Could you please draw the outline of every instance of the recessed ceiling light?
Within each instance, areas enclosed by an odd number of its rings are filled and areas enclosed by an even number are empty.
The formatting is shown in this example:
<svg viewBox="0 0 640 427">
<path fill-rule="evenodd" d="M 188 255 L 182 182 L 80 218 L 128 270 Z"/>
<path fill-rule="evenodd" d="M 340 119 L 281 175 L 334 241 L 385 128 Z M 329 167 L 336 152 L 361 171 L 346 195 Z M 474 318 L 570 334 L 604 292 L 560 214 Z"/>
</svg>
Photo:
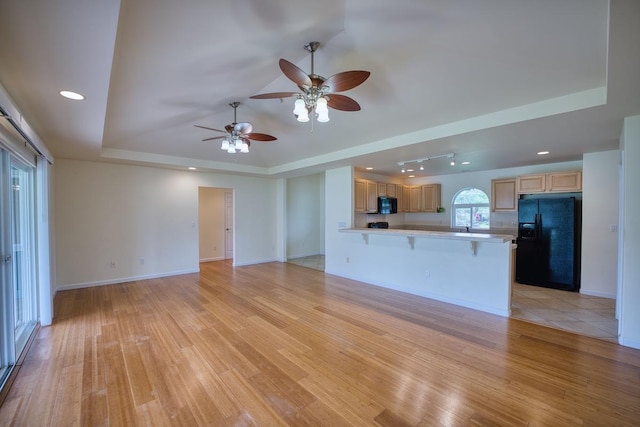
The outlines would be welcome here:
<svg viewBox="0 0 640 427">
<path fill-rule="evenodd" d="M 549 151 L 541 151 L 536 154 L 540 155 L 544 155 L 549 154 Z"/>
<path fill-rule="evenodd" d="M 412 172 L 415 170 L 413 169 L 407 169 L 407 172 Z"/>
<path fill-rule="evenodd" d="M 84 100 L 85 98 L 83 95 L 72 91 L 63 90 L 59 92 L 63 97 L 74 100 Z"/>
<path fill-rule="evenodd" d="M 468 165 L 472 163 L 469 161 L 464 161 L 460 164 L 464 165 Z"/>
<path fill-rule="evenodd" d="M 411 178 L 415 178 L 415 175 L 410 175 L 407 177 Z"/>
<path fill-rule="evenodd" d="M 195 167 L 188 167 L 189 170 L 197 170 L 197 168 Z"/>
<path fill-rule="evenodd" d="M 367 167 L 364 169 L 369 170 L 373 170 L 373 167 Z"/>
</svg>

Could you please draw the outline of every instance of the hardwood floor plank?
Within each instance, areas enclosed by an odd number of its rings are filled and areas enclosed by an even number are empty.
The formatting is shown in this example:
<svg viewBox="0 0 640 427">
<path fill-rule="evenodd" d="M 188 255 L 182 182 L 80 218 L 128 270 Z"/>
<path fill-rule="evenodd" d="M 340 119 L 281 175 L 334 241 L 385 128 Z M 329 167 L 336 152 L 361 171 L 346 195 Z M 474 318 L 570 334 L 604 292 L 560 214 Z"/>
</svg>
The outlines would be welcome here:
<svg viewBox="0 0 640 427">
<path fill-rule="evenodd" d="M 58 292 L 53 326 L 41 328 L 0 410 L 0 425 L 37 426 L 71 425 L 184 426 L 292 425 L 299 426 L 470 426 L 547 426 L 586 425 L 637 426 L 640 419 L 640 351 L 519 320 L 500 317 L 337 277 L 295 265 L 276 262 L 235 268 L 227 261 L 202 264 L 200 273 Z"/>
</svg>

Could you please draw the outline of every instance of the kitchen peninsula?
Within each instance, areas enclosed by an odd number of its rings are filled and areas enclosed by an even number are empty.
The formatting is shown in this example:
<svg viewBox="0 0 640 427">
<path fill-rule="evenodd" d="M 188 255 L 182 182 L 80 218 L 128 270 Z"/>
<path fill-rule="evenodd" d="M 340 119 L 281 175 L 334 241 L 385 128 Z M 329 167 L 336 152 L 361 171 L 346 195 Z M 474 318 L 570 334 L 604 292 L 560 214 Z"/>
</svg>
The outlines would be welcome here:
<svg viewBox="0 0 640 427">
<path fill-rule="evenodd" d="M 513 275 L 513 247 L 511 235 L 392 229 L 346 228 L 340 230 L 342 258 L 355 278 L 372 284 L 504 316 L 510 316 L 511 283 Z"/>
</svg>

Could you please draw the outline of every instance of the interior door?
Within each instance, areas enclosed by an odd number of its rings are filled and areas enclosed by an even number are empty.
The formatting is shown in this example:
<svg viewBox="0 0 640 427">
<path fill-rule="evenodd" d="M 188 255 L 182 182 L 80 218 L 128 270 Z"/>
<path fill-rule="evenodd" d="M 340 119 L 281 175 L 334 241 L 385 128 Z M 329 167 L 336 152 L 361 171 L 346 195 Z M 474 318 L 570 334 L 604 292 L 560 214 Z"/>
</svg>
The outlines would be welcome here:
<svg viewBox="0 0 640 427">
<path fill-rule="evenodd" d="M 225 192 L 224 196 L 225 202 L 225 259 L 233 259 L 233 194 L 230 192 Z"/>
</svg>

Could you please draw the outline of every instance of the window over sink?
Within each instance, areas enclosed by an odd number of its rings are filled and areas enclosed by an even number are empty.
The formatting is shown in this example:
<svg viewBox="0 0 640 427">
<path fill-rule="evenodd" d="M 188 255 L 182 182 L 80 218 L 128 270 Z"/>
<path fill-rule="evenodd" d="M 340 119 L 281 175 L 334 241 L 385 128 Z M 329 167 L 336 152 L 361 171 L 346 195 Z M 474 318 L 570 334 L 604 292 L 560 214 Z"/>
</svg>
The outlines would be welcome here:
<svg viewBox="0 0 640 427">
<path fill-rule="evenodd" d="M 490 222 L 490 203 L 489 198 L 485 192 L 476 188 L 464 188 L 456 193 L 452 202 L 452 219 L 451 223 L 453 228 L 466 228 L 469 230 L 488 230 Z"/>
</svg>

